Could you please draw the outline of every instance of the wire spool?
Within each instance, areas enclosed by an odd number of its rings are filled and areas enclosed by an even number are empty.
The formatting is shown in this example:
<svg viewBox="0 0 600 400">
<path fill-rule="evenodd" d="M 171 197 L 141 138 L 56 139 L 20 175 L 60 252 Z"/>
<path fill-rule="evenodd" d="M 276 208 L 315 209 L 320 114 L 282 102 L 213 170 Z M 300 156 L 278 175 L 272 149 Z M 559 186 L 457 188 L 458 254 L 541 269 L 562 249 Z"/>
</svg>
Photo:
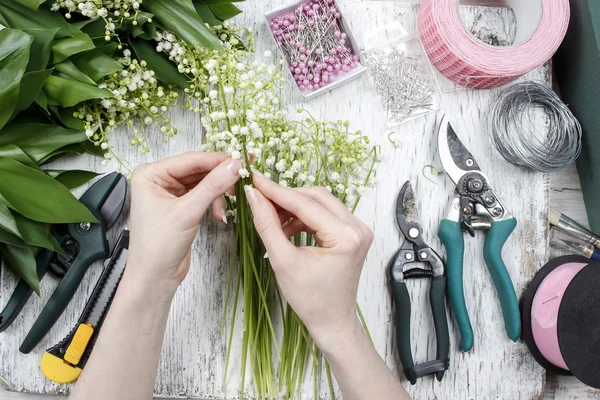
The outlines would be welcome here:
<svg viewBox="0 0 600 400">
<path fill-rule="evenodd" d="M 492 143 L 503 158 L 514 165 L 542 172 L 553 172 L 569 166 L 577 159 L 581 152 L 581 142 L 582 132 L 580 124 L 568 108 L 550 88 L 532 81 L 529 81 L 513 85 L 502 92 L 491 109 L 489 122 Z M 535 118 L 540 113 L 545 114 L 546 122 L 543 126 L 539 126 L 539 118 Z"/>
</svg>

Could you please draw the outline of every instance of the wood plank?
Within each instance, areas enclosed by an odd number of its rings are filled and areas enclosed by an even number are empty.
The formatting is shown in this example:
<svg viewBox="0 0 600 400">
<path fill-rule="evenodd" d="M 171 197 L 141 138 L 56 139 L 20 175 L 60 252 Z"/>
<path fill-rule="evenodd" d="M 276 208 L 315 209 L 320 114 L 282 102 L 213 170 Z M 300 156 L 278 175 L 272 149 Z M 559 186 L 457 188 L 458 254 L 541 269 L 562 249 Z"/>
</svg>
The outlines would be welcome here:
<svg viewBox="0 0 600 400">
<path fill-rule="evenodd" d="M 356 213 L 374 229 L 376 239 L 366 263 L 359 296 L 376 347 L 396 373 L 399 368 L 391 321 L 392 315 L 385 268 L 401 241 L 393 216 L 393 202 L 400 187 L 407 178 L 413 181 L 427 241 L 439 251 L 443 249 L 436 235 L 437 225 L 446 212 L 446 205 L 453 188 L 449 180 L 439 177 L 436 185 L 421 177 L 421 166 L 438 163 L 435 130 L 442 113 L 410 122 L 395 130 L 402 145 L 397 149 L 389 144 L 375 95 L 364 77 L 304 104 L 289 82 L 283 98 L 291 111 L 302 105 L 320 118 L 352 120 L 353 128 L 360 129 L 383 147 L 383 161 L 378 167 L 378 187 L 366 195 Z M 226 341 L 219 333 L 228 256 L 231 249 L 231 229 L 207 221 L 193 246 L 193 268 L 174 300 L 167 328 L 155 391 L 159 396 L 236 399 L 239 387 L 239 346 L 234 347 L 228 388 L 224 393 L 220 390 Z M 466 239 L 465 284 L 467 303 L 476 332 L 475 350 L 467 354 L 458 352 L 456 326 L 451 326 L 452 357 L 450 369 L 441 385 L 429 378 L 414 386 L 404 383 L 415 398 L 489 398 L 538 399 L 543 393 L 544 372 L 533 360 L 523 343 L 512 344 L 505 336 L 499 303 L 482 259 L 483 235 L 479 233 L 475 239 Z M 544 175 L 525 172 L 506 163 L 493 150 L 485 133 L 487 110 L 498 90 L 452 92 L 453 86 L 445 80 L 442 86 L 456 130 L 490 178 L 497 192 L 521 224 L 505 247 L 504 256 L 519 295 L 534 273 L 546 260 L 547 234 L 548 180 Z M 56 284 L 49 278 L 42 283 L 42 296 L 31 300 L 12 328 L 3 334 L 0 343 L 0 360 L 18 360 L 18 368 L 12 363 L 1 363 L 0 373 L 7 381 L 11 390 L 53 394 L 68 393 L 68 386 L 54 384 L 44 379 L 38 365 L 43 350 L 58 341 L 70 330 L 98 276 L 99 268 L 93 268 L 72 303 L 47 337 L 29 356 L 18 354 L 18 346 Z M 200 148 L 200 118 L 180 111 L 172 115 L 182 133 L 165 145 L 157 132 L 152 137 L 152 152 L 143 157 L 128 145 L 129 139 L 123 131 L 114 134 L 115 152 L 133 165 Z M 366 30 L 396 20 L 414 31 L 417 10 L 394 2 L 339 0 L 359 43 Z M 414 312 L 411 319 L 416 360 L 427 360 L 434 353 L 433 322 L 429 311 L 427 282 L 413 282 L 412 294 Z M 467 27 L 496 29 L 499 39 L 510 42 L 511 23 L 507 23 L 507 10 L 463 8 L 462 15 Z M 279 0 L 239 4 L 245 10 L 238 22 L 257 31 L 258 55 L 267 49 L 275 50 L 263 18 L 264 12 L 280 4 Z M 80 156 L 61 165 L 102 170 L 99 159 Z M 0 306 L 4 305 L 14 285 L 14 276 L 5 272 L 0 289 Z M 549 68 L 545 65 L 525 78 L 549 82 Z M 321 398 L 330 398 L 326 385 L 322 385 Z M 310 390 L 304 390 L 301 399 L 311 398 Z"/>
</svg>

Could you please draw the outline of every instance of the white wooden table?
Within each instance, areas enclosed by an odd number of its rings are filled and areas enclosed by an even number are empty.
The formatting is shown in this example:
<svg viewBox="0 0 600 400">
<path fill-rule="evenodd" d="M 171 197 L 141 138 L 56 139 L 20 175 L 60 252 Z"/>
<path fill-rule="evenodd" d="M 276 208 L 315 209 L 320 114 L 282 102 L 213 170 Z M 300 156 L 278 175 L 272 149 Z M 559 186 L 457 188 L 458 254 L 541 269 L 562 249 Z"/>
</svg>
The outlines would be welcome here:
<svg viewBox="0 0 600 400">
<path fill-rule="evenodd" d="M 364 77 L 304 104 L 289 83 L 283 98 L 291 111 L 301 105 L 323 119 L 350 119 L 353 127 L 366 133 L 383 148 L 383 160 L 378 167 L 378 186 L 364 196 L 357 214 L 374 229 L 375 242 L 368 256 L 360 288 L 359 299 L 376 347 L 393 371 L 398 373 L 399 367 L 392 326 L 392 312 L 384 267 L 402 242 L 393 215 L 395 197 L 403 182 L 409 179 L 413 182 L 427 241 L 438 250 L 443 249 L 436 235 L 438 222 L 445 213 L 452 186 L 448 179 L 437 176 L 435 185 L 422 177 L 421 168 L 427 164 L 439 165 L 435 131 L 442 114 L 433 114 L 394 129 L 402 144 L 398 149 L 389 144 L 375 95 Z M 232 241 L 230 228 L 209 222 L 207 218 L 193 246 L 193 268 L 177 294 L 170 314 L 155 390 L 157 396 L 236 399 L 239 388 L 239 351 L 234 347 L 227 392 L 220 391 L 227 340 L 219 334 L 227 267 Z M 415 399 L 535 399 L 543 397 L 546 375 L 529 354 L 524 343 L 513 344 L 505 336 L 499 303 L 482 259 L 483 234 L 475 238 L 466 240 L 465 269 L 465 288 L 467 303 L 475 330 L 475 350 L 467 354 L 458 351 L 456 326 L 450 325 L 452 350 L 450 368 L 441 385 L 428 377 L 414 386 L 403 382 Z M 549 176 L 523 171 L 506 163 L 491 147 L 484 126 L 490 103 L 498 93 L 498 89 L 489 91 L 462 91 L 446 93 L 447 111 L 453 116 L 455 129 L 491 179 L 496 191 L 519 221 L 517 229 L 505 247 L 504 256 L 518 294 L 523 293 L 529 280 L 548 258 L 547 219 L 549 199 L 558 199 L 557 207 L 576 218 L 582 218 L 581 199 L 574 170 L 566 171 L 549 191 Z M 0 374 L 9 390 L 55 395 L 68 393 L 68 386 L 51 383 L 39 371 L 39 361 L 44 350 L 65 336 L 76 320 L 98 276 L 99 268 L 92 268 L 67 310 L 50 333 L 30 355 L 18 354 L 18 346 L 57 284 L 48 277 L 42 282 L 41 298 L 33 298 L 9 330 L 0 335 Z M 133 165 L 163 158 L 201 147 L 199 117 L 179 112 L 172 116 L 181 133 L 166 145 L 156 134 L 150 155 L 142 156 L 128 145 L 129 139 L 123 131 L 115 134 L 112 141 L 118 154 Z M 359 43 L 367 30 L 395 20 L 401 21 L 407 29 L 415 31 L 416 8 L 407 8 L 396 2 L 338 0 Z M 434 353 L 435 343 L 428 301 L 428 282 L 417 281 L 412 284 L 413 313 L 412 324 L 415 360 L 426 360 Z M 514 24 L 503 9 L 462 8 L 466 26 L 487 39 L 510 42 Z M 281 4 L 281 0 L 240 3 L 244 12 L 237 22 L 257 32 L 257 55 L 267 49 L 275 50 L 263 17 L 266 11 Z M 600 395 L 597 391 L 589 391 L 572 380 L 552 380 L 551 391 L 560 399 L 592 399 Z M 105 170 L 97 158 L 84 156 L 62 162 L 63 166 Z M 0 307 L 6 303 L 15 281 L 11 273 L 4 270 L 0 290 Z M 525 77 L 550 83 L 550 66 L 544 66 Z M 0 391 L 0 398 L 25 400 L 28 396 Z M 442 79 L 443 91 L 451 91 L 452 85 Z M 320 398 L 330 398 L 325 383 Z M 302 393 L 303 400 L 311 398 L 311 390 Z"/>
</svg>

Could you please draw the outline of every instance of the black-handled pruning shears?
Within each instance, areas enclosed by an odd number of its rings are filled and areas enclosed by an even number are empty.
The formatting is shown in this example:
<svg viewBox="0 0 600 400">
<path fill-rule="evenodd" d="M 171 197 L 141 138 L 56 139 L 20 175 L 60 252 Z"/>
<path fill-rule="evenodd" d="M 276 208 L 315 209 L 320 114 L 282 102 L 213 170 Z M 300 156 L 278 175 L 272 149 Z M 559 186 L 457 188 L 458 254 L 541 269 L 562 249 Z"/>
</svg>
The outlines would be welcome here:
<svg viewBox="0 0 600 400">
<path fill-rule="evenodd" d="M 483 174 L 474 158 L 459 139 L 449 122 L 448 117 L 444 116 L 439 129 L 438 146 L 439 155 L 444 170 L 456 186 L 451 200 L 447 217 L 440 222 L 438 234 L 447 251 L 448 289 L 452 311 L 456 319 L 461 336 L 461 350 L 466 351 L 472 350 L 474 339 L 473 331 L 468 315 L 463 291 L 464 230 L 474 237 L 474 229 L 487 230 L 483 253 L 485 261 L 497 291 L 503 313 L 506 332 L 510 339 L 517 341 L 520 335 L 521 323 L 519 307 L 514 287 L 501 255 L 502 248 L 516 226 L 517 222 L 493 191 L 489 179 Z"/>
<path fill-rule="evenodd" d="M 422 236 L 423 232 L 420 224 L 411 183 L 407 181 L 403 186 L 398 196 L 396 206 L 396 217 L 398 225 L 405 238 L 404 243 L 393 258 L 389 269 L 392 291 L 396 309 L 396 333 L 397 343 L 400 359 L 407 379 L 414 385 L 417 379 L 434 373 L 440 382 L 449 366 L 449 337 L 445 303 L 446 279 L 444 262 L 436 252 L 426 244 Z M 437 354 L 435 360 L 415 365 L 412 354 L 410 330 L 411 301 L 405 280 L 431 277 L 430 300 L 436 335 Z M 413 265 L 416 261 L 430 266 L 428 268 L 419 268 Z"/>
<path fill-rule="evenodd" d="M 109 258 L 105 260 L 103 271 L 81 315 L 72 331 L 61 341 L 47 350 L 42 357 L 41 370 L 48 379 L 58 383 L 71 383 L 79 377 L 92 351 L 100 329 L 111 305 L 124 272 L 127 260 L 129 241 L 129 231 L 125 229 L 117 241 Z"/>
<path fill-rule="evenodd" d="M 125 177 L 118 173 L 112 173 L 95 182 L 79 199 L 98 219 L 99 223 L 78 223 L 62 224 L 53 226 L 52 233 L 66 253 L 66 256 L 42 249 L 36 258 L 37 274 L 40 279 L 48 272 L 62 279 L 32 327 L 20 348 L 21 352 L 28 353 L 33 349 L 52 327 L 69 303 L 90 266 L 96 261 L 109 257 L 109 246 L 105 232 L 114 224 L 121 212 L 126 198 L 127 182 Z M 21 279 L 7 304 L 0 314 L 0 332 L 6 329 L 15 319 L 33 292 L 25 281 Z"/>
</svg>

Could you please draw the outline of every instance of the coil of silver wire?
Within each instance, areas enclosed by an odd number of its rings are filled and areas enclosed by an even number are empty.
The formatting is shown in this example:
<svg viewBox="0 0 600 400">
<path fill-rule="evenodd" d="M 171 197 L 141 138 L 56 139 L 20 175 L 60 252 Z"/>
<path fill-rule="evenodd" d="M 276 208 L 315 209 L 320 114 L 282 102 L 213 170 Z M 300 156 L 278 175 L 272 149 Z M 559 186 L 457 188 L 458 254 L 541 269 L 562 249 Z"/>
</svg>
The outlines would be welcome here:
<svg viewBox="0 0 600 400">
<path fill-rule="evenodd" d="M 499 95 L 489 114 L 489 127 L 492 143 L 503 158 L 515 165 L 542 172 L 553 172 L 569 166 L 577 159 L 581 152 L 581 143 L 582 131 L 579 122 L 551 88 L 532 81 L 527 81 L 510 86 Z"/>
</svg>

